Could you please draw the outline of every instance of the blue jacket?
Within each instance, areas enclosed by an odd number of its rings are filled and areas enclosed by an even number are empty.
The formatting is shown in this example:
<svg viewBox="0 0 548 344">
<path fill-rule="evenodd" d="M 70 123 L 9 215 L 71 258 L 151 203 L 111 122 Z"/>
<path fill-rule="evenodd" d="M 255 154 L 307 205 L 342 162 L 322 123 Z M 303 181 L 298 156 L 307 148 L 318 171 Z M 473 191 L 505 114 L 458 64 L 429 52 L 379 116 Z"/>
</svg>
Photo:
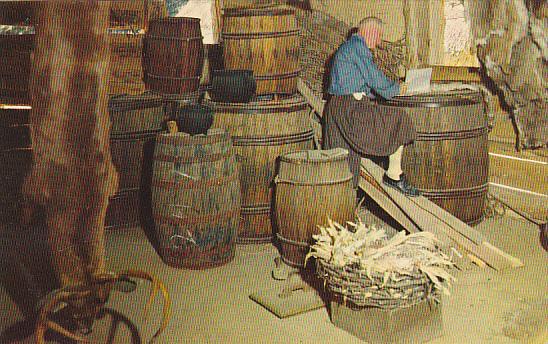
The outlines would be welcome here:
<svg viewBox="0 0 548 344">
<path fill-rule="evenodd" d="M 364 92 L 368 97 L 373 98 L 377 95 L 386 99 L 390 99 L 399 94 L 400 88 L 398 83 L 387 78 L 385 74 L 374 63 L 372 54 L 367 46 L 365 40 L 360 36 L 355 34 L 339 47 L 334 57 L 333 63 L 330 75 L 330 84 L 327 92 L 333 95 L 347 95 L 359 92 Z"/>
</svg>

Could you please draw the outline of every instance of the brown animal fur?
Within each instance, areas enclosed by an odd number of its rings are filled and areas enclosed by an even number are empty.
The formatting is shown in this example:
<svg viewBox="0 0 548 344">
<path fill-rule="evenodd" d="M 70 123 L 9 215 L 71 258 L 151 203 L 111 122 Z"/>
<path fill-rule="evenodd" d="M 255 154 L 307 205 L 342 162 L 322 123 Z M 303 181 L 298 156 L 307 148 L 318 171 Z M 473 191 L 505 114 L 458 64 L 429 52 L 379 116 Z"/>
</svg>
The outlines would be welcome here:
<svg viewBox="0 0 548 344">
<path fill-rule="evenodd" d="M 104 271 L 104 221 L 109 195 L 113 194 L 117 186 L 117 175 L 111 160 L 109 145 L 109 129 L 110 123 L 107 110 L 108 45 L 106 39 L 108 15 L 108 3 L 101 1 L 54 1 L 41 4 L 36 12 L 36 46 L 31 84 L 32 108 L 30 120 L 34 163 L 22 189 L 32 205 L 43 207 L 49 232 L 49 244 L 52 251 L 53 263 L 62 286 L 88 284 L 94 274 Z"/>
<path fill-rule="evenodd" d="M 545 146 L 548 142 L 548 122 L 546 115 L 548 96 L 546 89 L 547 62 L 546 29 L 545 25 L 548 8 L 548 0 L 469 0 L 468 4 L 472 25 L 472 31 L 478 45 L 477 54 L 487 74 L 504 96 L 504 100 L 511 108 L 519 135 L 518 142 L 518 148 L 535 148 Z"/>
</svg>

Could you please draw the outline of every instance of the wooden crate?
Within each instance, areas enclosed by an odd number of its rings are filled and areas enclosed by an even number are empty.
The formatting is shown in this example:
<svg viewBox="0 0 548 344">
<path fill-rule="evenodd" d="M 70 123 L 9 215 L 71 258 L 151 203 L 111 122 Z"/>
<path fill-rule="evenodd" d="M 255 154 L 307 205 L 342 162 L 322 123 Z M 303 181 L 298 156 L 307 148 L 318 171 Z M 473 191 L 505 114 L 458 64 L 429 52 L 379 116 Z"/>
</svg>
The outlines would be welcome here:
<svg viewBox="0 0 548 344">
<path fill-rule="evenodd" d="M 113 95 L 118 94 L 138 94 L 144 92 L 145 88 L 143 79 L 142 60 L 142 47 L 144 34 L 125 34 L 117 33 L 109 35 L 109 42 L 111 51 L 109 89 L 109 94 Z"/>
<path fill-rule="evenodd" d="M 338 301 L 331 301 L 331 319 L 334 325 L 369 343 L 388 343 L 409 344 L 426 342 L 442 336 L 443 332 L 443 327 L 441 305 L 432 301 L 424 301 L 412 307 L 391 310 L 369 307 L 354 309 Z"/>
</svg>

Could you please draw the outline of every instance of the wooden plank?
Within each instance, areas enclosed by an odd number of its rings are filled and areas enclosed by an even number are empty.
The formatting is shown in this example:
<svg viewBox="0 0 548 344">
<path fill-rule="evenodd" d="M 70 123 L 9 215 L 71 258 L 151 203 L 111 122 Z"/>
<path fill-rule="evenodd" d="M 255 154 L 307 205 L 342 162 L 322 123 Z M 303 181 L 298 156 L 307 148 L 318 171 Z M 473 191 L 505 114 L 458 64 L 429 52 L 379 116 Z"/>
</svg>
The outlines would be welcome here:
<svg viewBox="0 0 548 344">
<path fill-rule="evenodd" d="M 472 262 L 481 268 L 485 268 L 486 267 L 486 263 L 477 257 L 469 253 L 468 252 L 467 256 Z"/>
<path fill-rule="evenodd" d="M 512 263 L 498 253 L 483 245 L 478 245 L 455 230 L 451 227 L 411 201 L 408 197 L 393 189 L 382 185 L 382 178 L 383 170 L 368 159 L 362 159 L 362 167 L 368 173 L 372 175 L 388 194 L 393 201 L 422 229 L 432 232 L 441 240 L 448 243 L 447 238 L 460 247 L 468 251 L 487 263 L 488 265 L 496 270 L 513 267 Z"/>
<path fill-rule="evenodd" d="M 467 67 L 449 66 L 431 65 L 432 70 L 432 74 L 431 81 L 450 81 L 473 82 L 481 82 L 481 78 L 479 72 L 479 68 Z"/>
<path fill-rule="evenodd" d="M 454 230 L 468 239 L 478 245 L 482 244 L 485 240 L 482 234 L 469 226 L 465 223 L 448 212 L 426 198 L 424 197 L 413 197 L 407 199 L 414 203 L 418 207 L 419 207 L 449 226 Z"/>
<path fill-rule="evenodd" d="M 443 64 L 444 60 L 444 44 L 445 18 L 442 14 L 444 11 L 444 1 L 434 0 L 429 0 L 429 9 L 428 13 L 429 19 L 429 37 L 430 39 L 429 64 Z"/>
<path fill-rule="evenodd" d="M 360 173 L 359 187 L 379 205 L 389 215 L 396 221 L 406 230 L 411 233 L 415 233 L 421 231 L 414 222 L 389 198 L 381 187 L 370 176 Z"/>
<path fill-rule="evenodd" d="M 302 79 L 298 77 L 297 88 L 301 94 L 307 101 L 310 105 L 317 113 L 319 117 L 322 117 L 326 101 L 325 101 L 316 95 L 314 93 Z"/>
<path fill-rule="evenodd" d="M 544 158 L 539 158 L 529 161 L 530 159 L 516 155 L 509 155 L 501 153 L 492 152 L 489 157 L 489 167 L 490 181 L 500 184 L 508 185 L 513 187 L 530 191 L 541 194 L 548 195 L 548 164 Z"/>
<path fill-rule="evenodd" d="M 519 259 L 508 254 L 497 247 L 488 242 L 484 242 L 483 245 L 488 248 L 495 252 L 504 257 L 509 261 L 511 262 L 513 268 L 514 266 L 515 268 L 524 266 L 523 262 Z"/>
<path fill-rule="evenodd" d="M 511 186 L 504 185 L 491 182 L 489 185 L 489 192 L 515 209 L 526 214 L 533 219 L 543 222 L 548 219 L 548 208 L 546 205 L 548 202 L 548 196 L 528 192 L 525 190 L 520 190 Z"/>
<path fill-rule="evenodd" d="M 362 173 L 371 175 L 379 186 L 381 186 L 390 201 L 397 205 L 404 214 L 408 217 L 423 231 L 429 231 L 436 235 L 438 239 L 447 244 L 451 244 L 454 240 L 440 228 L 447 226 L 445 224 L 422 209 L 416 206 L 408 200 L 406 196 L 399 192 L 382 184 L 382 176 L 384 172 L 381 168 L 368 159 L 362 159 Z"/>
</svg>

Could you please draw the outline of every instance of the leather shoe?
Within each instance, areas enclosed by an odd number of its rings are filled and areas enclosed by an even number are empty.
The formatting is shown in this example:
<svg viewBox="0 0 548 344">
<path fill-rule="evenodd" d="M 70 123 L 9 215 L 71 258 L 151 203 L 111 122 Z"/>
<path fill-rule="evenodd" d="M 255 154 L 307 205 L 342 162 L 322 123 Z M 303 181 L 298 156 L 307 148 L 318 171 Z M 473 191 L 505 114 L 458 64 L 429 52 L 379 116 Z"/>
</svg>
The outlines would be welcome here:
<svg viewBox="0 0 548 344">
<path fill-rule="evenodd" d="M 396 189 L 408 196 L 413 197 L 419 196 L 422 194 L 416 188 L 409 184 L 404 174 L 401 174 L 399 180 L 395 180 L 389 177 L 385 173 L 383 177 L 383 183 L 388 186 Z"/>
</svg>

